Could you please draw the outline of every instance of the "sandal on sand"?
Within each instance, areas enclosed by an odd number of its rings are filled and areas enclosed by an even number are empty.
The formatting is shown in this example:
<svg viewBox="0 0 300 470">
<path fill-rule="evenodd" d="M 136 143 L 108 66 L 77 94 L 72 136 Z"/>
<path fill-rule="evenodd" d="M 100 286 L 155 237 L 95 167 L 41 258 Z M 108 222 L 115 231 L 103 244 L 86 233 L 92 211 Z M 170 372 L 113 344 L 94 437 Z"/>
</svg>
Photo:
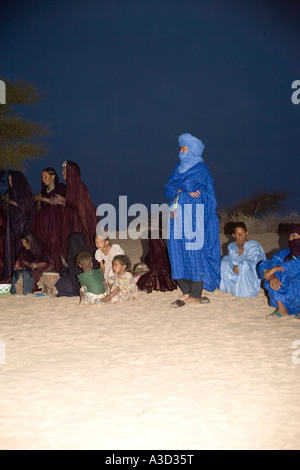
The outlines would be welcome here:
<svg viewBox="0 0 300 470">
<path fill-rule="evenodd" d="M 207 304 L 211 303 L 210 299 L 207 297 L 201 297 L 200 300 L 200 304 Z"/>
<path fill-rule="evenodd" d="M 276 309 L 275 311 L 265 317 L 265 319 L 269 319 L 286 320 L 290 319 L 290 315 L 284 315 L 284 316 L 280 314 Z"/>
<path fill-rule="evenodd" d="M 185 306 L 185 302 L 179 299 L 175 301 L 176 302 L 171 303 L 171 306 L 175 308 L 179 308 Z"/>
</svg>

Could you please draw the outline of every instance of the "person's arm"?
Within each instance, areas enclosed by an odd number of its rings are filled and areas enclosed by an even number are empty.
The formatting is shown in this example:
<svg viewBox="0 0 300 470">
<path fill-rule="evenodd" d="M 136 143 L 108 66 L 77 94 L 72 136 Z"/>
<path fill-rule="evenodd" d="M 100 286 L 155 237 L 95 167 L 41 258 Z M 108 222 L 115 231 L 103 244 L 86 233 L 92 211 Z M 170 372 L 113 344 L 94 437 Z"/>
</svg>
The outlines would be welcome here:
<svg viewBox="0 0 300 470">
<path fill-rule="evenodd" d="M 104 276 L 105 273 L 105 265 L 103 260 L 99 260 L 100 270 L 101 268 Z"/>
<path fill-rule="evenodd" d="M 6 205 L 14 205 L 15 207 L 19 207 L 18 206 L 17 202 L 9 198 L 10 197 L 6 194 L 5 196 L 4 194 L 3 200 Z"/>
<path fill-rule="evenodd" d="M 46 266 L 47 264 L 46 262 L 42 262 L 36 261 L 38 262 L 33 262 L 31 263 L 25 260 L 23 260 L 22 263 L 29 268 L 34 270 L 35 269 L 42 268 Z"/>
<path fill-rule="evenodd" d="M 112 298 L 120 292 L 120 287 L 118 287 L 115 289 L 109 294 L 101 300 L 102 302 L 106 303 L 110 301 L 111 299 Z"/>
<path fill-rule="evenodd" d="M 277 290 L 279 290 L 282 284 L 280 280 L 275 276 L 275 272 L 282 271 L 285 269 L 280 266 L 277 266 L 267 270 L 264 270 L 264 279 L 268 280 L 270 285 L 272 289 Z"/>
</svg>

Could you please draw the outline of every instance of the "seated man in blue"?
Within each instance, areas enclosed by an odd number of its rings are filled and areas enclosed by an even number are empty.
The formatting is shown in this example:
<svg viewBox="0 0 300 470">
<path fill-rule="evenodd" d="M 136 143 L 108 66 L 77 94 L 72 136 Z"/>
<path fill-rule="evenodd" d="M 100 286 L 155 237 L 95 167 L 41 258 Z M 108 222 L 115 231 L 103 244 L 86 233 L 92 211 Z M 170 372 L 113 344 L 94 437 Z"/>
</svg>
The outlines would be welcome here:
<svg viewBox="0 0 300 470">
<path fill-rule="evenodd" d="M 228 247 L 228 256 L 223 256 L 221 263 L 221 282 L 219 287 L 220 291 L 229 292 L 235 296 L 248 297 L 254 297 L 258 295 L 261 285 L 261 281 L 257 273 L 256 267 L 258 262 L 266 259 L 265 253 L 260 244 L 256 241 L 247 239 L 248 232 L 246 226 L 243 222 L 236 222 L 233 226 L 233 231 L 232 235 L 235 240 Z"/>
<path fill-rule="evenodd" d="M 268 292 L 270 301 L 270 305 L 276 308 L 274 312 L 267 316 L 268 319 L 279 318 L 286 318 L 292 315 L 296 315 L 300 316 L 300 231 L 300 225 L 291 224 L 289 230 L 289 249 L 284 249 L 275 254 L 271 260 L 263 261 L 259 266 L 259 274 L 264 281 L 264 285 Z"/>
</svg>

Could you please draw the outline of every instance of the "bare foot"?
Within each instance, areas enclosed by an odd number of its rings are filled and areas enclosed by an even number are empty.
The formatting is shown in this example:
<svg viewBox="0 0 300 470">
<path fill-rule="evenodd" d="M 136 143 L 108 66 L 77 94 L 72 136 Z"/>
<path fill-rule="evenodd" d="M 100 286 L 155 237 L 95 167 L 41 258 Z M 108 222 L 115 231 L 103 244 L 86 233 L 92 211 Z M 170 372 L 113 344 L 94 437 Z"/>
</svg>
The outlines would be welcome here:
<svg viewBox="0 0 300 470">
<path fill-rule="evenodd" d="M 187 301 L 185 300 L 189 299 L 189 294 L 182 294 L 184 295 L 180 296 L 178 300 Z"/>
<path fill-rule="evenodd" d="M 287 310 L 284 305 L 285 304 L 283 304 L 279 301 L 277 301 L 278 306 L 277 311 L 281 316 L 289 316 L 289 314 Z"/>
<path fill-rule="evenodd" d="M 189 297 L 189 298 L 185 300 L 186 305 L 187 304 L 191 304 L 200 303 L 200 299 L 199 298 L 195 298 Z"/>
</svg>

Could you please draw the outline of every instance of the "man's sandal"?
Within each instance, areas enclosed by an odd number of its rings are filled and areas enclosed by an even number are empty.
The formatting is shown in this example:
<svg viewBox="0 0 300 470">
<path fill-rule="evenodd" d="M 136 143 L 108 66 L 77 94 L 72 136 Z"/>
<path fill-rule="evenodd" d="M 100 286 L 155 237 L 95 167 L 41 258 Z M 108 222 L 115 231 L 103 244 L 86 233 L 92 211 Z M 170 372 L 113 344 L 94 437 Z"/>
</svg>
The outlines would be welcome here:
<svg viewBox="0 0 300 470">
<path fill-rule="evenodd" d="M 185 306 L 185 302 L 179 299 L 175 301 L 176 302 L 171 303 L 171 306 L 175 308 L 179 308 Z"/>
<path fill-rule="evenodd" d="M 280 314 L 276 309 L 275 311 L 265 317 L 265 319 L 270 320 L 274 319 L 279 320 L 288 320 L 290 319 L 290 315 L 284 315 Z"/>
</svg>

